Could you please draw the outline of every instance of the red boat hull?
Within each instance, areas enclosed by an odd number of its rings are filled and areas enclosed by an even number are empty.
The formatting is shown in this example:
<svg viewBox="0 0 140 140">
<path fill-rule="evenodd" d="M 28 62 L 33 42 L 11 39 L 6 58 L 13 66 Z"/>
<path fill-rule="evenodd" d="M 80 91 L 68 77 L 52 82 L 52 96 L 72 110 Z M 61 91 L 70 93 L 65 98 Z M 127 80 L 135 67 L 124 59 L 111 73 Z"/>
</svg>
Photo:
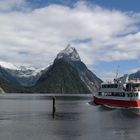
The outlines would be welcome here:
<svg viewBox="0 0 140 140">
<path fill-rule="evenodd" d="M 98 105 L 106 105 L 120 107 L 140 107 L 140 100 L 134 101 L 119 100 L 111 99 L 102 99 L 94 96 L 94 103 Z"/>
</svg>

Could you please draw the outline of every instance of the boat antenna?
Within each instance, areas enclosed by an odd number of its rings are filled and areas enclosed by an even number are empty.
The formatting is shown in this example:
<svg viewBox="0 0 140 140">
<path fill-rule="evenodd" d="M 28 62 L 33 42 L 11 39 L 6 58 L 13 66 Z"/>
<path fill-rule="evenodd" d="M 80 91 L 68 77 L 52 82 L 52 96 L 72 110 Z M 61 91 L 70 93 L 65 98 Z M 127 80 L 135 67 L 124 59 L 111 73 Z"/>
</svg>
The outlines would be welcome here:
<svg viewBox="0 0 140 140">
<path fill-rule="evenodd" d="M 117 79 L 119 74 L 119 70 L 120 66 L 118 65 L 117 67 L 115 79 Z"/>
</svg>

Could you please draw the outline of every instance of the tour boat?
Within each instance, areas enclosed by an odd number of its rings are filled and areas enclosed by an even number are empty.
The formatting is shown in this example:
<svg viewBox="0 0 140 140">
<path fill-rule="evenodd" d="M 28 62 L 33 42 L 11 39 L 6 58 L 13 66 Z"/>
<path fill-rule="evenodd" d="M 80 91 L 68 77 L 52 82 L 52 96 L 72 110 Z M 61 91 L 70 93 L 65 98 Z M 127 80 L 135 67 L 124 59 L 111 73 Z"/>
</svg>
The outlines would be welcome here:
<svg viewBox="0 0 140 140">
<path fill-rule="evenodd" d="M 126 75 L 122 78 L 114 79 L 114 81 L 112 82 L 106 82 L 102 83 L 98 93 L 96 93 L 93 97 L 94 103 L 98 105 L 102 105 L 114 107 L 118 107 L 135 108 L 140 108 L 140 79 L 133 79 L 129 80 L 129 76 L 127 75 Z"/>
</svg>

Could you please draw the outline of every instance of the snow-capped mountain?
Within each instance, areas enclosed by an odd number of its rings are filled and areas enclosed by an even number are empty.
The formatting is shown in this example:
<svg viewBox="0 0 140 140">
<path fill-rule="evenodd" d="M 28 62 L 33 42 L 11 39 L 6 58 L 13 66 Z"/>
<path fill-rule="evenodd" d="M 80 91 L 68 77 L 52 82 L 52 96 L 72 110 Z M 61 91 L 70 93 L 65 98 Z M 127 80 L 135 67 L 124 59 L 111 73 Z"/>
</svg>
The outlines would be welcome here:
<svg viewBox="0 0 140 140">
<path fill-rule="evenodd" d="M 62 58 L 73 61 L 81 61 L 80 57 L 77 51 L 74 47 L 71 47 L 71 45 L 68 45 L 65 49 L 59 52 L 56 58 L 57 59 L 62 59 Z"/>
<path fill-rule="evenodd" d="M 40 76 L 43 70 L 44 69 L 37 69 L 33 67 L 25 66 L 21 66 L 15 65 L 11 63 L 7 62 L 2 62 L 1 60 L 0 65 L 0 75 L 5 79 L 11 82 L 16 84 L 20 84 L 24 86 L 29 86 L 34 85 Z"/>
<path fill-rule="evenodd" d="M 59 53 L 58 54 L 56 58 L 56 60 L 59 59 L 63 59 L 72 65 L 78 72 L 81 79 L 89 89 L 91 92 L 96 91 L 99 87 L 99 86 L 102 81 L 102 80 L 98 78 L 95 74 L 90 71 L 87 67 L 81 60 L 79 55 L 77 51 L 73 46 L 72 48 L 69 44 L 64 50 Z"/>
<path fill-rule="evenodd" d="M 102 82 L 96 75 L 91 72 L 81 60 L 79 55 L 76 49 L 68 45 L 65 49 L 59 52 L 53 64 L 48 70 L 48 71 L 43 74 L 39 79 L 36 84 L 37 89 L 39 90 L 43 89 L 42 90 L 41 92 L 68 93 L 87 93 L 95 91 L 99 88 L 100 83 Z"/>
<path fill-rule="evenodd" d="M 18 66 L 17 66 L 13 64 L 8 62 L 0 61 L 0 66 L 4 68 L 16 70 L 19 69 Z"/>
</svg>

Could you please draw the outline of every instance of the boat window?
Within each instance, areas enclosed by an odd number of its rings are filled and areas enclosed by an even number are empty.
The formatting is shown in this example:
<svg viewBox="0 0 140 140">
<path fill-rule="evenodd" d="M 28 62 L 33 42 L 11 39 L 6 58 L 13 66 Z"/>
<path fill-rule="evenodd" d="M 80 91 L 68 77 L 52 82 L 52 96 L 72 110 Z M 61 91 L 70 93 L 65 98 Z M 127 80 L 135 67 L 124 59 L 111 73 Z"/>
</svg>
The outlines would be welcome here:
<svg viewBox="0 0 140 140">
<path fill-rule="evenodd" d="M 126 91 L 132 91 L 132 85 L 131 84 L 127 84 L 126 87 Z"/>
<path fill-rule="evenodd" d="M 126 90 L 129 91 L 140 91 L 140 84 L 132 84 L 130 83 L 126 85 Z"/>
<path fill-rule="evenodd" d="M 117 84 L 114 85 L 116 89 L 117 87 L 118 89 L 118 85 Z"/>
<path fill-rule="evenodd" d="M 127 96 L 130 97 L 138 97 L 138 93 L 127 93 Z"/>
<path fill-rule="evenodd" d="M 99 92 L 99 95 L 102 96 L 117 96 L 124 97 L 125 95 L 125 93 L 121 92 Z"/>
<path fill-rule="evenodd" d="M 102 85 L 102 88 L 118 88 L 118 85 L 116 84 L 106 84 Z"/>
<path fill-rule="evenodd" d="M 120 93 L 118 92 L 114 92 L 113 91 L 112 96 L 123 96 L 124 98 L 125 94 L 126 93 L 121 92 Z"/>
</svg>

